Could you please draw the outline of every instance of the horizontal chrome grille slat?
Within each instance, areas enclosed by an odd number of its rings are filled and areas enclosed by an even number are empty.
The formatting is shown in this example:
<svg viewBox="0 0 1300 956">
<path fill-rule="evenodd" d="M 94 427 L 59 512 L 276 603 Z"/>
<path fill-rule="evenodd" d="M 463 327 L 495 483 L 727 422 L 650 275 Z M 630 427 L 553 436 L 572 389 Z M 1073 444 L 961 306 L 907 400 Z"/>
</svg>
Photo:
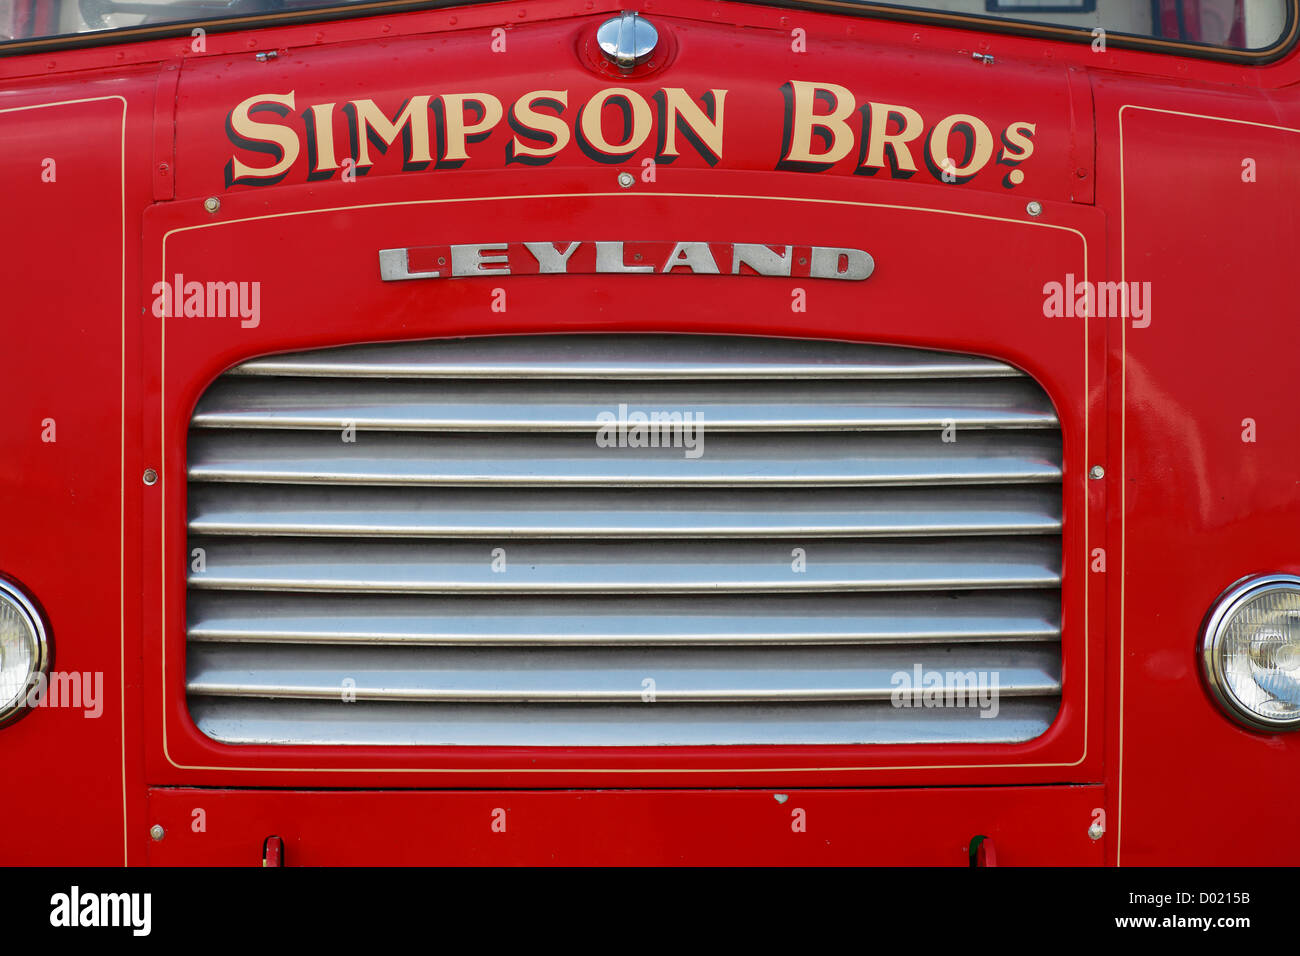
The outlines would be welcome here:
<svg viewBox="0 0 1300 956">
<path fill-rule="evenodd" d="M 772 595 L 746 595 L 744 615 L 737 615 L 733 599 L 704 595 L 542 597 L 522 596 L 438 596 L 193 591 L 189 600 L 189 641 L 339 644 L 568 646 L 736 644 L 939 644 L 1060 640 L 1059 599 L 1050 591 Z"/>
<path fill-rule="evenodd" d="M 950 422 L 958 429 L 1056 428 L 1055 414 L 1042 391 L 1029 379 L 993 379 L 976 384 L 943 380 L 928 383 L 886 382 L 795 381 L 785 387 L 781 404 L 768 404 L 752 382 L 658 383 L 651 385 L 547 383 L 544 390 L 530 382 L 449 380 L 433 382 L 238 377 L 217 381 L 199 401 L 191 423 L 197 427 L 223 427 L 340 430 L 349 425 L 360 431 L 580 432 L 594 436 L 601 414 L 669 412 L 703 421 L 709 432 L 919 429 L 941 430 Z"/>
<path fill-rule="evenodd" d="M 984 534 L 1048 534 L 1060 531 L 1060 497 L 1049 488 L 936 490 L 894 489 L 872 491 L 824 489 L 806 491 L 792 501 L 788 492 L 716 490 L 682 492 L 670 504 L 631 490 L 572 491 L 444 490 L 405 488 L 286 488 L 279 486 L 197 485 L 190 490 L 190 533 L 205 535 L 276 535 L 370 537 L 536 538 L 809 537 L 912 536 Z"/>
<path fill-rule="evenodd" d="M 887 701 L 916 669 L 959 675 L 948 683 L 964 697 L 981 689 L 1004 697 L 1049 695 L 1060 691 L 1060 652 L 1056 645 L 1005 644 L 994 653 L 979 647 L 922 650 L 894 647 L 842 648 L 643 648 L 475 649 L 421 647 L 338 647 L 322 649 L 306 661 L 297 647 L 241 644 L 206 644 L 190 650 L 188 680 L 191 694 L 226 696 L 397 701 L 517 703 L 646 703 L 647 680 L 653 680 L 654 703 L 696 702 L 849 701 Z"/>
<path fill-rule="evenodd" d="M 661 707 L 654 704 L 532 704 L 512 706 L 402 702 L 337 702 L 192 696 L 189 710 L 202 733 L 234 745 L 293 743 L 347 746 L 499 746 L 504 739 L 519 747 L 571 745 L 579 728 L 584 746 L 687 746 L 691 745 L 1008 744 L 1033 739 L 1048 729 L 1060 708 L 1058 697 L 1016 698 L 1001 701 L 996 719 L 981 718 L 979 708 L 896 708 L 886 701 L 866 703 L 797 703 L 753 705 L 683 704 Z"/>
<path fill-rule="evenodd" d="M 435 593 L 675 593 L 910 590 L 1058 587 L 1060 550 L 1055 542 L 1023 538 L 951 539 L 864 542 L 828 539 L 806 547 L 806 570 L 794 571 L 796 558 L 788 541 L 727 543 L 722 549 L 709 542 L 658 542 L 651 548 L 632 542 L 557 543 L 518 540 L 504 553 L 504 571 L 493 570 L 494 548 L 488 543 L 352 540 L 345 545 L 312 539 L 227 539 L 191 537 L 191 549 L 203 548 L 205 568 L 190 573 L 189 586 L 200 589 L 310 590 Z"/>
<path fill-rule="evenodd" d="M 1033 739 L 1051 726 L 1061 703 L 1062 447 L 1054 406 L 1037 382 L 1007 364 L 979 357 L 897 347 L 722 336 L 556 335 L 387 343 L 260 357 L 227 372 L 199 398 L 189 432 L 187 679 L 190 710 L 201 732 L 229 744 L 544 746 L 622 746 L 728 744 L 1010 743 Z M 663 447 L 608 446 L 598 428 L 633 412 L 700 415 L 702 430 Z M 899 683 L 937 677 L 966 699 L 910 707 Z"/>
<path fill-rule="evenodd" d="M 691 461 L 679 449 L 599 448 L 591 435 L 517 436 L 362 434 L 354 444 L 341 441 L 341 433 L 196 430 L 190 436 L 189 472 L 191 480 L 362 485 L 572 486 L 661 487 L 723 486 L 727 487 L 888 486 L 899 485 L 1059 483 L 1061 476 L 1060 443 L 1057 434 L 974 431 L 946 444 L 939 430 L 924 436 L 902 433 L 846 433 L 815 435 L 707 435 L 705 456 Z"/>
<path fill-rule="evenodd" d="M 856 346 L 847 354 L 842 343 L 821 343 L 776 338 L 747 340 L 738 349 L 735 339 L 723 336 L 699 336 L 688 342 L 653 342 L 654 359 L 647 358 L 648 341 L 642 336 L 572 336 L 536 336 L 525 357 L 504 356 L 497 342 L 485 339 L 377 343 L 332 350 L 281 354 L 250 360 L 227 373 L 233 375 L 328 377 L 630 380 L 795 379 L 818 378 L 857 379 L 1016 377 L 1024 374 L 1001 362 L 978 357 L 893 347 Z M 799 349 L 800 361 L 790 362 L 791 348 Z M 700 359 L 704 350 L 712 353 L 710 359 Z"/>
</svg>

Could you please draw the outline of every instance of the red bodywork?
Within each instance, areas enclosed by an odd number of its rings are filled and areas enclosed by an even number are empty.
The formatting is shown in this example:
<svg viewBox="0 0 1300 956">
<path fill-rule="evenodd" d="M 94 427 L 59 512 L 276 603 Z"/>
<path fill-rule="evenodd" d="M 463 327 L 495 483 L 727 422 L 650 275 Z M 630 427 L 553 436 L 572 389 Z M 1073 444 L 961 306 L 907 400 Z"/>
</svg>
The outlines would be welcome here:
<svg viewBox="0 0 1300 956">
<path fill-rule="evenodd" d="M 48 614 L 58 671 L 104 672 L 104 715 L 43 709 L 0 731 L 5 818 L 58 821 L 8 830 L 0 854 L 3 863 L 257 863 L 273 834 L 292 863 L 916 862 L 967 865 L 973 836 L 992 837 L 998 863 L 1281 864 L 1300 852 L 1292 804 L 1300 776 L 1300 736 L 1254 734 L 1227 720 L 1203 684 L 1195 651 L 1202 616 L 1227 585 L 1252 572 L 1300 573 L 1300 454 L 1293 388 L 1300 362 L 1290 279 L 1300 246 L 1294 209 L 1300 208 L 1300 55 L 1248 65 L 745 4 L 657 0 L 642 9 L 670 39 L 671 59 L 645 75 L 612 81 L 588 56 L 591 32 L 617 4 L 543 0 L 217 34 L 196 54 L 188 37 L 0 58 L 0 181 L 5 183 L 0 572 L 22 583 Z M 197 396 L 225 369 L 254 355 L 363 341 L 554 331 L 716 332 L 855 340 L 965 351 L 997 357 L 1031 372 L 1057 404 L 1064 445 L 1063 710 L 1044 737 L 1020 745 L 601 749 L 228 747 L 196 730 L 185 706 L 185 434 Z M 725 153 L 713 166 L 694 148 L 642 179 L 655 137 L 624 162 L 596 163 L 573 145 L 544 167 L 504 163 L 510 128 L 502 121 L 459 168 L 403 171 L 400 145 L 355 181 L 310 180 L 306 148 L 279 184 L 226 186 L 227 161 L 267 162 L 231 145 L 226 118 L 248 96 L 295 91 L 297 108 L 368 97 L 392 114 L 412 95 L 488 91 L 508 106 L 526 90 L 567 90 L 572 107 L 614 82 L 650 95 L 664 87 L 728 90 Z M 544 239 L 800 243 L 868 249 L 878 265 L 870 283 L 808 283 L 808 311 L 791 313 L 791 282 L 721 276 L 516 276 L 496 281 L 380 283 L 374 259 L 377 248 Z M 907 104 L 931 123 L 952 113 L 979 115 L 995 133 L 1018 120 L 1037 124 L 1022 183 L 991 167 L 967 182 L 854 175 L 857 148 L 827 171 L 780 170 L 784 82 L 838 83 L 863 103 Z M 262 323 L 155 318 L 152 284 L 176 273 L 238 276 L 262 282 Z M 1152 283 L 1150 323 L 1043 316 L 1043 285 L 1067 277 Z M 507 54 L 492 53 L 492 28 L 509 23 Z M 791 51 L 793 28 L 807 31 L 809 54 Z M 43 159 L 57 160 L 58 183 L 41 183 Z M 490 308 L 495 287 L 507 289 L 508 312 Z M 57 421 L 57 442 L 40 440 L 46 418 Z M 1258 441 L 1242 442 L 1245 418 L 1256 422 Z"/>
</svg>

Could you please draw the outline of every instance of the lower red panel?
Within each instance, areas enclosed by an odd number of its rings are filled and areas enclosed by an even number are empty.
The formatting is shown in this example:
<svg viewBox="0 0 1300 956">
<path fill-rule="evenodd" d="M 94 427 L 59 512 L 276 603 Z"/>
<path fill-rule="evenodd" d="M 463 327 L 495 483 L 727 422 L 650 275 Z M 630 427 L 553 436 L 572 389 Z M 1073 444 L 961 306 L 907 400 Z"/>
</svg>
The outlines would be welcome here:
<svg viewBox="0 0 1300 956">
<path fill-rule="evenodd" d="M 1034 786 L 1007 788 L 858 790 L 536 791 L 310 791 L 153 788 L 149 794 L 149 824 L 163 827 L 163 839 L 149 843 L 149 861 L 157 865 L 260 865 L 268 837 L 281 837 L 285 865 L 363 865 L 860 864 L 968 866 L 971 839 L 979 834 L 993 840 L 998 865 L 1101 865 L 1108 835 L 1094 841 L 1087 834 L 1105 802 L 1101 786 Z"/>
</svg>

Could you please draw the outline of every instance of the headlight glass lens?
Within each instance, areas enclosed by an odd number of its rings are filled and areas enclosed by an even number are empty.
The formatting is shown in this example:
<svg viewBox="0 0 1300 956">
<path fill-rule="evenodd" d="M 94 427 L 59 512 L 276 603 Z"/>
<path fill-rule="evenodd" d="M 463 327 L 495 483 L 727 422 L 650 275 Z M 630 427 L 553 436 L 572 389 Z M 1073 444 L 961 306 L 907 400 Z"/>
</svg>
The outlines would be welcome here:
<svg viewBox="0 0 1300 956">
<path fill-rule="evenodd" d="M 1210 620 L 1205 637 L 1205 663 L 1210 681 L 1222 701 L 1241 719 L 1254 726 L 1272 730 L 1300 728 L 1300 578 L 1273 576 L 1243 583 L 1225 595 Z"/>
<path fill-rule="evenodd" d="M 0 722 L 12 717 L 23 705 L 33 679 L 45 666 L 45 648 L 44 631 L 28 601 L 7 585 L 0 583 Z"/>
</svg>

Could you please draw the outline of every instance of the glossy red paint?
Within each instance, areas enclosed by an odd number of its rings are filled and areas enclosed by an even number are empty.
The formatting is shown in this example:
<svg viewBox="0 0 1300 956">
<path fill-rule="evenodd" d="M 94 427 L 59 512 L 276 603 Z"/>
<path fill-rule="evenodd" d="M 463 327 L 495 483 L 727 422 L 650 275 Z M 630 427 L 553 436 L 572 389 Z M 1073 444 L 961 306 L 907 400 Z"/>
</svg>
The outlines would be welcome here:
<svg viewBox="0 0 1300 956">
<path fill-rule="evenodd" d="M 708 172 L 673 172 L 673 189 L 606 192 L 611 173 L 600 169 L 554 178 L 548 194 L 484 198 L 489 174 L 464 173 L 466 196 L 450 196 L 438 182 L 415 185 L 389 177 L 351 184 L 347 206 L 319 205 L 315 187 L 284 187 L 284 205 L 268 218 L 258 193 L 231 192 L 215 217 L 193 200 L 154 206 L 145 215 L 146 279 L 172 274 L 242 276 L 262 282 L 262 322 L 245 330 L 238 319 L 154 320 L 144 348 L 145 375 L 163 387 L 144 398 L 144 458 L 159 463 L 163 481 L 145 495 L 145 541 L 165 532 L 162 555 L 145 561 L 144 600 L 159 613 L 144 622 L 145 654 L 160 678 L 146 672 L 147 712 L 159 715 L 146 742 L 150 782 L 216 785 L 235 779 L 261 785 L 308 785 L 330 769 L 363 776 L 368 786 L 581 786 L 597 778 L 604 784 L 626 786 L 671 780 L 680 785 L 733 785 L 762 776 L 795 784 L 1078 782 L 1098 780 L 1100 631 L 1085 632 L 1084 481 L 1072 478 L 1083 471 L 1085 373 L 1094 384 L 1103 380 L 1105 343 L 1041 317 L 1041 285 L 1008 282 L 983 261 L 956 257 L 943 267 L 949 284 L 930 298 L 935 307 L 898 325 L 933 262 L 931 247 L 937 234 L 957 247 L 1003 246 L 1007 263 L 1041 262 L 1043 272 L 1087 274 L 1100 238 L 1093 209 L 1052 204 L 1056 225 L 1034 223 L 1013 200 L 976 193 L 933 209 L 887 208 L 848 198 L 839 183 L 811 183 L 798 198 L 777 199 L 784 176 L 757 173 L 744 178 L 745 195 L 719 196 Z M 997 747 L 552 749 L 323 750 L 308 747 L 232 748 L 212 742 L 191 727 L 184 700 L 184 578 L 162 570 L 185 565 L 184 447 L 193 405 L 216 374 L 252 355 L 342 342 L 356 337 L 359 322 L 370 339 L 584 330 L 729 332 L 934 344 L 997 355 L 1029 369 L 1056 396 L 1069 458 L 1066 548 L 1067 690 L 1062 715 L 1049 733 L 1029 744 Z M 816 301 L 806 314 L 791 315 L 790 282 L 699 276 L 518 276 L 502 279 L 376 283 L 376 249 L 427 242 L 432 219 L 451 234 L 480 235 L 483 221 L 507 221 L 522 235 L 544 235 L 560 221 L 571 236 L 605 235 L 610 213 L 651 240 L 706 233 L 722 221 L 734 235 L 759 237 L 774 229 L 773 206 L 792 211 L 786 230 L 807 230 L 801 219 L 815 214 L 819 243 L 879 247 L 886 236 L 899 267 L 886 261 L 867 284 L 827 281 L 808 289 Z M 268 266 L 286 248 L 303 264 L 329 259 L 333 268 L 310 279 Z M 508 312 L 491 310 L 492 290 L 507 288 Z M 1100 625 L 1100 593 L 1093 593 L 1088 621 Z M 1100 455 L 1104 436 L 1098 424 L 1089 436 Z M 367 302 L 357 314 L 337 307 L 342 302 Z M 665 316 L 664 295 L 674 295 L 672 314 Z"/>
<path fill-rule="evenodd" d="M 152 788 L 147 792 L 150 818 L 165 828 L 163 840 L 150 843 L 148 861 L 155 865 L 181 865 L 200 861 L 216 865 L 255 866 L 262 862 L 267 835 L 280 837 L 283 865 L 798 865 L 837 864 L 969 866 L 972 838 L 983 835 L 996 843 L 996 865 L 1099 865 L 1104 849 L 1083 830 L 1060 827 L 1061 818 L 1087 817 L 1103 797 L 1100 786 L 1048 787 L 840 790 L 721 790 L 479 791 L 473 792 L 264 790 Z"/>
<path fill-rule="evenodd" d="M 48 611 L 58 669 L 104 672 L 104 715 L 43 709 L 0 731 L 4 818 L 22 820 L 34 805 L 59 825 L 10 830 L 0 862 L 257 862 L 267 836 L 283 837 L 286 862 L 964 862 L 974 835 L 994 836 L 998 862 L 1282 863 L 1300 850 L 1290 808 L 1300 779 L 1300 738 L 1243 731 L 1224 717 L 1200 682 L 1195 646 L 1201 618 L 1223 588 L 1253 571 L 1300 572 L 1300 453 L 1291 386 L 1300 362 L 1288 280 L 1297 251 L 1300 56 L 1247 66 L 767 7 L 660 0 L 643 8 L 674 40 L 672 61 L 627 87 L 728 90 L 725 153 L 713 167 L 693 149 L 641 180 L 655 137 L 624 163 L 600 164 L 572 147 L 549 166 L 506 165 L 504 122 L 456 169 L 402 170 L 399 142 L 357 181 L 308 181 L 306 149 L 279 185 L 225 187 L 224 166 L 236 152 L 224 129 L 229 112 L 247 96 L 294 91 L 296 116 L 314 104 L 369 98 L 393 114 L 410 95 L 488 91 L 508 106 L 525 91 L 566 88 L 575 107 L 611 83 L 583 59 L 583 36 L 617 4 L 548 0 L 211 35 L 202 55 L 178 39 L 0 59 L 0 181 L 9 184 L 2 255 L 6 373 L 0 380 L 0 572 L 23 582 Z M 574 330 L 728 332 L 922 345 L 992 355 L 1030 371 L 1055 400 L 1065 439 L 1064 707 L 1042 739 L 1006 747 L 698 748 L 591 750 L 230 748 L 196 731 L 184 707 L 185 434 L 193 403 L 215 375 L 251 355 L 355 341 Z M 808 312 L 792 314 L 789 281 L 721 276 L 530 276 L 381 284 L 375 251 L 390 247 L 538 239 L 716 240 L 833 245 L 867 249 L 878 264 L 868 283 L 807 282 Z M 1023 183 L 1008 187 L 990 168 L 967 183 L 854 175 L 857 148 L 826 172 L 779 171 L 783 82 L 837 83 L 866 100 L 912 107 L 930 124 L 951 113 L 975 114 L 996 132 L 1018 119 L 1038 124 Z M 152 284 L 175 274 L 262 283 L 262 322 L 154 317 Z M 1152 282 L 1151 324 L 1044 317 L 1043 285 L 1067 277 Z M 425 839 L 378 841 L 382 825 L 429 814 L 443 823 Z M 772 789 L 789 788 L 809 810 L 809 831 L 796 834 Z M 815 57 L 790 53 L 793 25 L 823 46 Z M 508 57 L 490 52 L 490 29 L 510 21 Z M 494 835 L 488 816 L 505 802 L 511 830 Z M 997 54 L 992 69 L 971 63 L 972 47 Z M 205 834 L 190 829 L 195 806 L 209 810 Z M 1256 420 L 1258 441 L 1241 441 L 1242 419 Z M 496 287 L 506 290 L 508 312 L 489 308 Z M 1257 182 L 1242 182 L 1243 159 L 1255 159 Z M 1095 548 L 1105 549 L 1106 572 L 1090 572 Z M 56 160 L 56 182 L 41 181 L 44 159 Z M 1100 810 L 1107 833 L 1087 839 Z M 51 417 L 58 441 L 40 440 Z"/>
</svg>

